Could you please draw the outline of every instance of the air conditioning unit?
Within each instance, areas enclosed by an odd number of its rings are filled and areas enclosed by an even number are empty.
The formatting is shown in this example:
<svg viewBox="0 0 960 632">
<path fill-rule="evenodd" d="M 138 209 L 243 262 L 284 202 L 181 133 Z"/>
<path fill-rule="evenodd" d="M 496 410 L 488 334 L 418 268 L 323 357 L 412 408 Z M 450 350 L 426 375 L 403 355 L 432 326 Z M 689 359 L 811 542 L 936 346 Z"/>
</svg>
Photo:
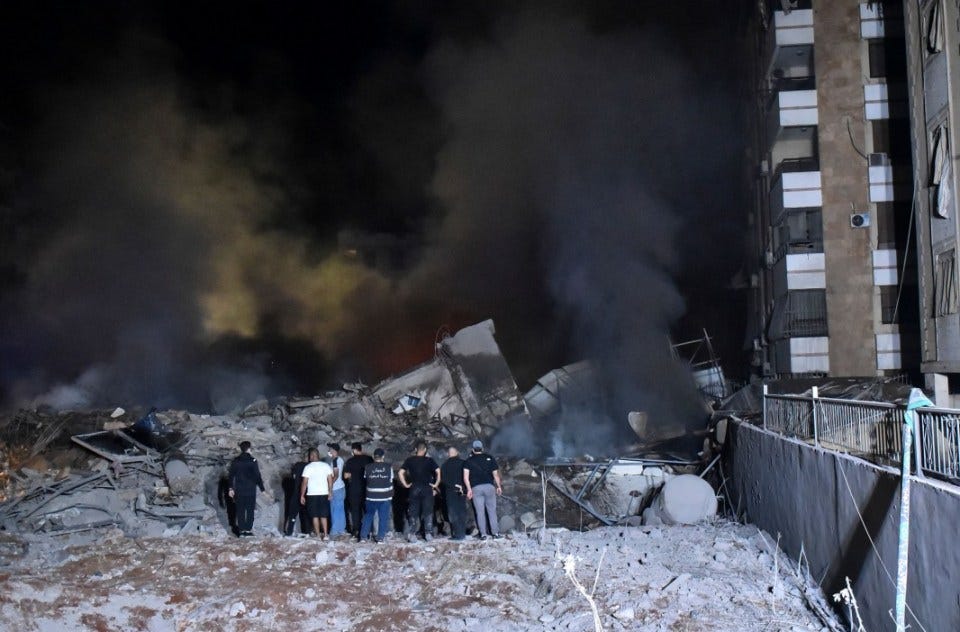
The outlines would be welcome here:
<svg viewBox="0 0 960 632">
<path fill-rule="evenodd" d="M 850 224 L 851 228 L 865 228 L 870 226 L 870 217 L 869 213 L 854 213 L 850 215 Z"/>
<path fill-rule="evenodd" d="M 869 167 L 880 167 L 889 166 L 890 164 L 889 156 L 885 153 L 870 153 L 869 156 Z"/>
</svg>

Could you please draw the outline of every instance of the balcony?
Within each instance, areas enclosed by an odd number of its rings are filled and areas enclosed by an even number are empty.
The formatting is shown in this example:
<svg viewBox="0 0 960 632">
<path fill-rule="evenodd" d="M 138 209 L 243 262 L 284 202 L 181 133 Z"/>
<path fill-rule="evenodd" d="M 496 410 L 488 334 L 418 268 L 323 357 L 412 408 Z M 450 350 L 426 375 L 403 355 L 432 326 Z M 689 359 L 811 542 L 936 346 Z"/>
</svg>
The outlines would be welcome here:
<svg viewBox="0 0 960 632">
<path fill-rule="evenodd" d="M 878 370 L 896 370 L 902 368 L 901 342 L 899 333 L 876 334 L 877 364 Z"/>
<path fill-rule="evenodd" d="M 893 166 L 885 154 L 871 154 L 869 166 L 869 196 L 870 202 L 892 202 L 902 200 L 909 200 L 911 196 L 911 181 L 912 177 L 909 167 Z"/>
<path fill-rule="evenodd" d="M 773 276 L 774 294 L 780 295 L 799 290 L 810 290 L 825 289 L 826 285 L 825 272 L 825 255 L 821 252 L 812 252 L 799 254 L 787 254 L 774 265 Z"/>
<path fill-rule="evenodd" d="M 815 208 L 822 207 L 821 173 L 812 159 L 784 160 L 778 168 L 771 190 L 769 203 L 771 222 L 774 226 L 780 223 L 787 209 Z M 804 169 L 797 171 L 793 169 Z"/>
<path fill-rule="evenodd" d="M 865 115 L 868 120 L 877 120 L 906 117 L 908 113 L 906 88 L 901 84 L 872 83 L 864 85 Z"/>
<path fill-rule="evenodd" d="M 895 37 L 903 35 L 903 25 L 902 10 L 901 5 L 889 3 L 885 5 L 879 2 L 860 3 L 861 38 L 866 39 L 877 39 L 889 36 Z"/>
<path fill-rule="evenodd" d="M 815 136 L 818 123 L 818 105 L 815 79 L 811 77 L 775 79 L 775 85 L 767 99 L 767 135 L 773 152 L 778 143 L 794 141 L 798 131 L 800 137 L 812 140 Z"/>
<path fill-rule="evenodd" d="M 875 286 L 893 286 L 898 284 L 898 264 L 897 251 L 892 249 L 883 249 L 873 251 L 873 273 Z"/>
</svg>

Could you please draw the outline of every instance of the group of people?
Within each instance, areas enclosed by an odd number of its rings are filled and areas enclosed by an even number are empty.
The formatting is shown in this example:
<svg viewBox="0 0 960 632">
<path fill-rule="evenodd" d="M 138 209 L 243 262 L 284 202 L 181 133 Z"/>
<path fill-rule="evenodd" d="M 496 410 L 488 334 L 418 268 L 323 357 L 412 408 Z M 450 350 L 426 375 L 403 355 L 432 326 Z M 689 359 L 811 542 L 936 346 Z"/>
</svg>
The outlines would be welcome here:
<svg viewBox="0 0 960 632">
<path fill-rule="evenodd" d="M 479 539 L 500 538 L 496 498 L 502 494 L 502 483 L 496 458 L 484 452 L 483 442 L 475 440 L 467 459 L 461 458 L 458 448 L 452 445 L 447 448 L 447 458 L 441 467 L 429 454 L 426 442 L 417 442 L 412 455 L 397 469 L 385 460 L 386 454 L 382 448 L 375 449 L 372 457 L 364 453 L 362 443 L 352 443 L 352 456 L 345 461 L 341 456 L 339 443 L 329 443 L 325 460 L 316 448 L 309 450 L 306 461 L 295 463 L 291 472 L 292 486 L 285 517 L 285 535 L 292 536 L 299 520 L 307 523 L 313 535 L 324 540 L 348 533 L 359 541 L 371 540 L 381 543 L 386 535 L 396 493 L 402 490 L 406 498 L 406 510 L 403 514 L 403 534 L 410 543 L 421 537 L 428 541 L 434 537 L 436 509 L 441 508 L 450 528 L 450 540 L 461 541 L 466 538 L 467 514 L 466 500 L 473 502 Z M 251 536 L 257 489 L 264 490 L 264 484 L 256 461 L 250 453 L 250 442 L 240 443 L 241 454 L 232 461 L 228 474 L 229 496 L 235 502 L 237 535 Z M 378 527 L 373 531 L 374 519 Z"/>
</svg>

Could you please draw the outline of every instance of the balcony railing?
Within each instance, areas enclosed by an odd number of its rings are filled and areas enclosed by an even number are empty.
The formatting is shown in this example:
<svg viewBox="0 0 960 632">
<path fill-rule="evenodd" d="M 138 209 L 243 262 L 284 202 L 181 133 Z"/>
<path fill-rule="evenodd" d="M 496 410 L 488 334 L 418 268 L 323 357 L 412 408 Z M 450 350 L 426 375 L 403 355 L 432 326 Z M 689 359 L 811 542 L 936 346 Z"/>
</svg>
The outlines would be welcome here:
<svg viewBox="0 0 960 632">
<path fill-rule="evenodd" d="M 906 406 L 897 404 L 826 398 L 819 398 L 814 390 L 813 395 L 773 395 L 765 392 L 763 403 L 763 426 L 778 433 L 814 443 L 823 447 L 845 452 L 873 461 L 884 463 L 900 462 L 902 449 L 901 438 Z M 917 458 L 916 471 L 955 480 L 960 479 L 960 411 L 935 408 L 920 408 L 915 411 L 916 419 L 914 440 Z"/>
<path fill-rule="evenodd" d="M 789 209 L 817 208 L 822 206 L 822 193 L 821 174 L 819 170 L 805 171 L 778 170 L 778 176 L 772 181 L 770 193 L 769 204 L 771 222 L 776 225 L 782 221 L 784 213 Z M 801 168 L 802 163 L 792 163 L 791 167 Z"/>
<path fill-rule="evenodd" d="M 776 167 L 772 175 L 771 184 L 777 181 L 783 173 L 816 172 L 820 170 L 819 159 L 815 157 L 804 157 L 800 158 L 791 158 L 782 160 Z"/>
<path fill-rule="evenodd" d="M 797 91 L 812 90 L 816 90 L 816 78 L 812 76 L 804 77 L 781 77 L 773 80 L 773 85 L 766 92 L 765 110 L 769 110 L 778 100 L 780 93 Z"/>
</svg>

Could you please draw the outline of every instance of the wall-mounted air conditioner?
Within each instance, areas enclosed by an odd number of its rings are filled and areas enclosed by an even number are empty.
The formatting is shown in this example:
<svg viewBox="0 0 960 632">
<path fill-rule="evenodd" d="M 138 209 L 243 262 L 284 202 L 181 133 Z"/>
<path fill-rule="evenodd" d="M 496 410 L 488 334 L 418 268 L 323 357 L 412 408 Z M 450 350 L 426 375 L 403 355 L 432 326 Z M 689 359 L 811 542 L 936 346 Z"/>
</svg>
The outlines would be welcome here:
<svg viewBox="0 0 960 632">
<path fill-rule="evenodd" d="M 869 213 L 854 213 L 850 215 L 850 224 L 851 228 L 865 228 L 870 226 L 870 217 Z"/>
</svg>

